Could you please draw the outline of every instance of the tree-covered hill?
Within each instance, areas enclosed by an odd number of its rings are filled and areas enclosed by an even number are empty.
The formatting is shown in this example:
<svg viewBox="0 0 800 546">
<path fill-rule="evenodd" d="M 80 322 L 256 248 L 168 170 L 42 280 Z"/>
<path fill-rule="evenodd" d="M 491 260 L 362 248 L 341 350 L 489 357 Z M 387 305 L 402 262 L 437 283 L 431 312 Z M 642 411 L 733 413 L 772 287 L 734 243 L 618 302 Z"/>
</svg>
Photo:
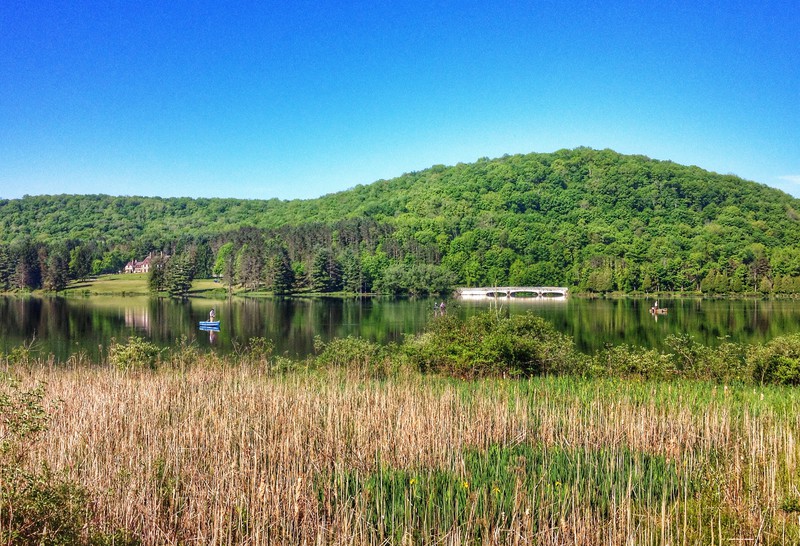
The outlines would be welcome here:
<svg viewBox="0 0 800 546">
<path fill-rule="evenodd" d="M 98 196 L 38 196 L 0 202 L 0 251 L 13 258 L 25 247 L 63 247 L 72 264 L 80 250 L 91 256 L 93 272 L 117 269 L 120 262 L 157 249 L 170 254 L 201 251 L 205 265 L 197 273 L 209 273 L 213 266 L 231 282 L 255 288 L 275 283 L 275 256 L 284 254 L 282 268 L 292 270 L 291 289 L 421 292 L 444 289 L 452 285 L 547 284 L 567 285 L 591 292 L 672 290 L 800 292 L 800 201 L 780 191 L 730 175 L 720 175 L 696 168 L 603 150 L 581 148 L 546 154 L 516 155 L 449 167 L 438 166 L 311 200 L 172 199 Z"/>
<path fill-rule="evenodd" d="M 21 199 L 0 201 L 0 223 L 2 242 L 8 243 L 28 237 L 36 241 L 48 242 L 71 239 L 95 240 L 113 243 L 166 233 L 178 236 L 185 234 L 212 235 L 246 224 L 252 224 L 269 217 L 271 209 L 285 205 L 277 200 L 266 201 L 229 199 L 207 199 L 140 197 L 117 197 L 105 195 L 44 195 L 25 197 Z"/>
</svg>

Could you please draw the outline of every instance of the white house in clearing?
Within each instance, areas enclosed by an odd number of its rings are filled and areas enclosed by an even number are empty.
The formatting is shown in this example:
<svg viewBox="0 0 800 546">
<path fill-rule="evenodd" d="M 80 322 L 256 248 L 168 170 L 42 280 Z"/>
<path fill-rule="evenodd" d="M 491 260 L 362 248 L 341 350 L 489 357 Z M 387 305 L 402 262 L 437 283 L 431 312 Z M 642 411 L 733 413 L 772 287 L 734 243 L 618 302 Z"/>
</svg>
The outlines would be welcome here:
<svg viewBox="0 0 800 546">
<path fill-rule="evenodd" d="M 154 257 L 152 251 L 143 261 L 132 260 L 125 265 L 124 270 L 125 273 L 149 273 L 151 266 L 152 261 Z M 161 257 L 165 260 L 169 258 L 169 256 L 162 253 Z"/>
</svg>

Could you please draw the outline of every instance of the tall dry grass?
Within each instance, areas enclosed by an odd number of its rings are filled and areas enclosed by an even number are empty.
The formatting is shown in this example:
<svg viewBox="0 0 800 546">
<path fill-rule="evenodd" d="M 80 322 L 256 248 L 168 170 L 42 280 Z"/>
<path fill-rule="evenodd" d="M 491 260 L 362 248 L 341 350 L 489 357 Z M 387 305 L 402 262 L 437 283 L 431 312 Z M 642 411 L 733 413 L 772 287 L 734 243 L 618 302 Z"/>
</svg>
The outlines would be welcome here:
<svg viewBox="0 0 800 546">
<path fill-rule="evenodd" d="M 737 544 L 799 544 L 798 515 L 791 506 L 798 493 L 798 399 L 791 389 L 724 388 L 702 383 L 648 383 L 568 378 L 463 382 L 411 374 L 378 380 L 350 376 L 341 371 L 266 374 L 259 367 L 222 365 L 202 360 L 184 370 L 126 371 L 94 366 L 57 367 L 35 366 L 14 372 L 28 385 L 45 382 L 48 398 L 59 401 L 48 430 L 36 441 L 28 464 L 45 463 L 88 489 L 94 522 L 100 529 L 129 529 L 147 544 Z"/>
</svg>

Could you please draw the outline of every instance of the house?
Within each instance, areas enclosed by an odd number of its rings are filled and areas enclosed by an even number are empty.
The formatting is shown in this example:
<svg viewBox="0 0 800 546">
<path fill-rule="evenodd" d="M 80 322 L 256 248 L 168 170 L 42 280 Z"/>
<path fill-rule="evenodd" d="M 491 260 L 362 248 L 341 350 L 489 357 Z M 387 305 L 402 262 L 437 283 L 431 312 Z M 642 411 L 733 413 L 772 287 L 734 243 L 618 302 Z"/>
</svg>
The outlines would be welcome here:
<svg viewBox="0 0 800 546">
<path fill-rule="evenodd" d="M 143 261 L 131 260 L 125 265 L 124 270 L 125 273 L 148 273 L 150 270 L 150 266 L 152 258 L 152 254 L 149 254 Z"/>
<path fill-rule="evenodd" d="M 152 251 L 148 256 L 141 261 L 133 260 L 130 261 L 125 265 L 124 270 L 125 273 L 149 273 L 151 266 L 152 261 L 154 257 Z M 162 253 L 161 256 L 163 260 L 167 260 L 169 256 Z"/>
</svg>

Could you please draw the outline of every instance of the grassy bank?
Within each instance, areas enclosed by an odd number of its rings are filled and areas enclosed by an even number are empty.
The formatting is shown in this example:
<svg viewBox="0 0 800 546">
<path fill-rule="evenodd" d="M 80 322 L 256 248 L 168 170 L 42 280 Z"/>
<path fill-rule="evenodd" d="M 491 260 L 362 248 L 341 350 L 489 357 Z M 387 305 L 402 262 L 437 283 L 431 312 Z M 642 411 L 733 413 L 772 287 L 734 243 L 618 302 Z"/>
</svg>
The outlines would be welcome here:
<svg viewBox="0 0 800 546">
<path fill-rule="evenodd" d="M 63 292 L 66 295 L 150 295 L 148 284 L 148 274 L 118 274 L 102 275 L 85 280 L 71 282 Z M 221 282 L 213 279 L 194 279 L 189 293 L 190 297 L 203 297 L 220 298 L 228 296 L 228 287 Z M 349 292 L 318 293 L 308 292 L 299 292 L 291 295 L 297 296 L 353 297 L 366 295 Z M 273 293 L 269 291 L 255 291 L 234 287 L 231 292 L 234 295 L 253 297 L 272 297 Z"/>
<path fill-rule="evenodd" d="M 14 370 L 23 390 L 46 384 L 43 406 L 50 408 L 48 427 L 26 442 L 23 464 L 32 473 L 43 465 L 85 489 L 93 527 L 108 533 L 123 531 L 145 544 L 425 544 L 443 541 L 453 544 L 728 544 L 733 543 L 796 544 L 800 541 L 798 475 L 799 393 L 788 387 L 728 387 L 702 382 L 649 382 L 567 377 L 518 380 L 487 379 L 467 382 L 405 371 L 377 380 L 340 368 L 277 372 L 284 364 L 263 351 L 224 360 L 183 350 L 154 371 L 122 371 L 115 367 L 80 364 L 56 369 L 37 362 Z"/>
<path fill-rule="evenodd" d="M 66 295 L 115 295 L 120 296 L 150 295 L 148 284 L 148 274 L 143 273 L 139 274 L 119 274 L 103 275 L 85 280 L 71 282 L 62 293 Z M 211 279 L 195 279 L 192 284 L 190 296 L 223 297 L 227 296 L 227 291 L 222 284 Z"/>
<path fill-rule="evenodd" d="M 151 295 L 148 285 L 148 274 L 116 274 L 102 275 L 84 280 L 71 282 L 62 294 L 69 296 L 107 295 L 123 296 Z M 228 288 L 220 282 L 213 279 L 194 279 L 189 293 L 190 297 L 224 298 L 228 296 Z M 273 296 L 273 292 L 251 291 L 240 288 L 233 288 L 231 294 L 250 297 L 260 297 Z M 342 292 L 318 294 L 302 292 L 292 295 L 300 296 L 354 297 L 358 294 Z"/>
</svg>

